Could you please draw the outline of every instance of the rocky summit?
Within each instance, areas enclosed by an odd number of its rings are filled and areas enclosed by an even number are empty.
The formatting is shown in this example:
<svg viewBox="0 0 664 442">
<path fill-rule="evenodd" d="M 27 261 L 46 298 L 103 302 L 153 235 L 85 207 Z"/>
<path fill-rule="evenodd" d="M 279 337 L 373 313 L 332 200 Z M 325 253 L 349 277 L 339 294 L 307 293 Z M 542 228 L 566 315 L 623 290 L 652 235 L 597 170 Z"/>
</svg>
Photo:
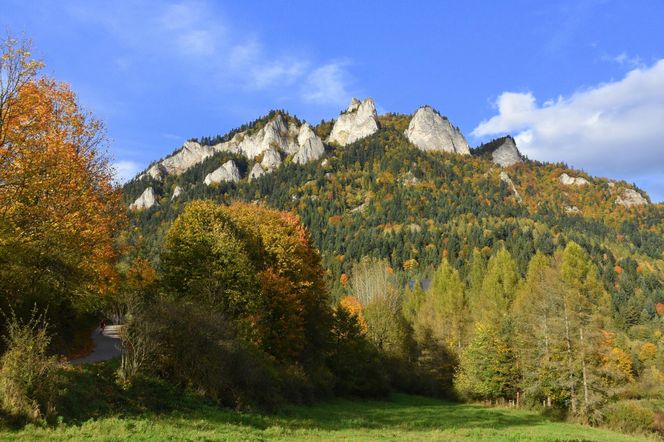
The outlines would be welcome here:
<svg viewBox="0 0 664 442">
<path fill-rule="evenodd" d="M 300 147 L 297 153 L 294 155 L 293 160 L 296 164 L 305 164 L 309 162 L 314 161 L 321 157 L 324 153 L 324 146 L 322 141 L 314 132 L 310 125 L 305 122 L 300 128 L 297 140 Z"/>
<path fill-rule="evenodd" d="M 375 133 L 378 129 L 377 115 L 374 102 L 372 98 L 367 98 L 361 102 L 354 97 L 346 110 L 341 114 L 335 122 L 327 142 L 334 143 L 343 146 Z"/>
<path fill-rule="evenodd" d="M 168 174 L 178 175 L 186 171 L 192 166 L 201 162 L 215 153 L 215 149 L 210 146 L 205 146 L 193 141 L 186 141 L 183 145 L 176 153 L 150 166 L 147 171 L 140 175 L 139 178 L 146 175 L 158 180 Z"/>
<path fill-rule="evenodd" d="M 305 165 L 319 161 L 318 172 L 328 177 L 335 173 L 336 162 L 350 144 L 361 146 L 365 138 L 376 137 L 369 143 L 382 142 L 384 136 L 395 137 L 393 130 L 398 127 L 396 135 L 406 145 L 411 144 L 421 151 L 434 154 L 440 152 L 462 156 L 473 155 L 505 169 L 526 162 L 512 136 L 504 136 L 485 143 L 471 150 L 462 132 L 437 110 L 428 105 L 420 106 L 413 115 L 388 114 L 378 117 L 374 100 L 368 97 L 361 101 L 353 97 L 347 108 L 335 119 L 315 127 L 283 111 L 274 111 L 224 135 L 199 140 L 191 139 L 171 155 L 153 163 L 148 169 L 131 181 L 133 189 L 126 201 L 132 210 L 143 210 L 161 204 L 177 203 L 177 197 L 186 192 L 189 200 L 197 195 L 196 185 L 204 184 L 206 189 L 215 184 L 228 183 L 233 184 L 250 183 L 268 174 L 284 173 L 290 177 L 292 165 Z M 612 207 L 621 206 L 629 209 L 649 205 L 648 199 L 628 185 L 609 181 L 608 186 L 612 195 L 608 201 Z M 557 177 L 557 182 L 574 189 L 576 195 L 599 184 L 571 170 L 559 169 L 550 176 Z M 526 169 L 512 169 L 509 176 L 505 171 L 499 175 L 518 204 L 526 204 L 522 176 L 532 164 L 528 163 Z M 562 201 L 560 207 L 565 214 L 576 215 L 583 214 L 586 207 L 570 196 L 570 201 Z M 398 179 L 406 187 L 416 187 L 421 179 L 410 170 Z M 297 191 L 289 197 L 295 202 L 298 198 Z M 431 155 L 427 161 L 434 161 L 435 155 Z"/>
<path fill-rule="evenodd" d="M 496 164 L 502 167 L 509 167 L 515 164 L 523 162 L 523 159 L 518 149 L 514 140 L 511 136 L 504 137 L 504 141 L 492 152 L 492 161 Z"/>
<path fill-rule="evenodd" d="M 250 159 L 260 156 L 264 157 L 261 164 L 265 170 L 270 171 L 279 166 L 282 161 L 282 156 L 293 155 L 296 163 L 301 164 L 318 159 L 324 152 L 323 142 L 314 132 L 310 125 L 306 123 L 299 125 L 284 118 L 282 114 L 278 113 L 265 126 L 256 131 L 244 131 L 237 133 L 228 141 L 219 143 L 212 146 L 204 145 L 192 140 L 185 142 L 182 147 L 173 154 L 155 163 L 136 178 L 148 176 L 159 181 L 166 175 L 179 175 L 217 153 L 222 152 L 238 153 Z"/>
<path fill-rule="evenodd" d="M 466 155 L 471 153 L 467 142 L 465 138 L 458 128 L 452 126 L 448 119 L 442 116 L 430 106 L 423 106 L 417 110 L 415 114 L 412 118 L 405 134 L 409 141 L 423 151 L 442 151 L 462 154 Z"/>
</svg>

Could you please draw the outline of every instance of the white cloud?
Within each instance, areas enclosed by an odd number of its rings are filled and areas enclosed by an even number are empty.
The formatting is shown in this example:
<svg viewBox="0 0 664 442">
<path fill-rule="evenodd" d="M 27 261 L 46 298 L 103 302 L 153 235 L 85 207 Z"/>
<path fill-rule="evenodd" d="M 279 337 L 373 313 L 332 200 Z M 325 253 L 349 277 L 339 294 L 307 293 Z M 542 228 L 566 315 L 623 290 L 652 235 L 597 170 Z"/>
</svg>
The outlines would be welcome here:
<svg viewBox="0 0 664 442">
<path fill-rule="evenodd" d="M 113 163 L 112 168 L 114 169 L 116 181 L 120 183 L 125 183 L 136 175 L 141 169 L 140 165 L 138 163 L 131 161 L 124 160 Z"/>
<path fill-rule="evenodd" d="M 471 133 L 478 138 L 507 133 L 514 133 L 520 149 L 531 158 L 546 161 L 563 161 L 573 166 L 583 168 L 593 173 L 640 182 L 653 193 L 654 199 L 663 199 L 664 195 L 659 193 L 660 186 L 652 185 L 654 178 L 664 183 L 664 92 L 664 59 L 647 68 L 638 68 L 631 71 L 621 80 L 602 84 L 576 93 L 568 97 L 559 97 L 540 106 L 532 93 L 504 92 L 496 101 L 498 114 L 478 125 Z"/>
<path fill-rule="evenodd" d="M 155 4 L 146 0 L 137 0 L 131 9 L 117 9 L 113 5 L 79 2 L 69 5 L 70 14 L 79 20 L 99 25 L 125 46 L 128 52 L 122 58 L 127 65 L 130 59 L 136 63 L 150 62 L 185 71 L 195 84 L 204 86 L 208 93 L 213 86 L 228 90 L 241 90 L 247 92 L 264 91 L 272 88 L 281 97 L 296 98 L 310 102 L 328 103 L 324 89 L 331 93 L 346 89 L 346 82 L 350 77 L 343 64 L 322 62 L 292 51 L 288 48 L 273 48 L 251 30 L 241 29 L 229 23 L 219 11 L 217 3 L 210 1 L 184 1 L 174 4 Z M 307 82 L 318 86 L 318 93 L 301 94 L 300 82 Z M 308 99 L 313 94 L 321 99 Z"/>
<path fill-rule="evenodd" d="M 625 66 L 633 68 L 639 67 L 644 69 L 645 65 L 642 59 L 638 56 L 630 56 L 627 52 L 623 52 L 615 56 L 603 56 L 602 60 L 616 63 L 622 66 Z"/>
<path fill-rule="evenodd" d="M 306 102 L 321 104 L 335 104 L 342 105 L 347 102 L 350 96 L 346 86 L 347 82 L 347 74 L 345 68 L 346 62 L 338 62 L 324 65 L 316 69 L 309 73 L 303 86 L 301 92 L 302 99 Z"/>
<path fill-rule="evenodd" d="M 289 86 L 302 77 L 306 71 L 308 64 L 306 61 L 300 61 L 284 59 L 271 62 L 265 65 L 258 65 L 253 67 L 251 73 L 253 80 L 250 86 L 257 89 L 261 89 L 275 85 Z"/>
</svg>

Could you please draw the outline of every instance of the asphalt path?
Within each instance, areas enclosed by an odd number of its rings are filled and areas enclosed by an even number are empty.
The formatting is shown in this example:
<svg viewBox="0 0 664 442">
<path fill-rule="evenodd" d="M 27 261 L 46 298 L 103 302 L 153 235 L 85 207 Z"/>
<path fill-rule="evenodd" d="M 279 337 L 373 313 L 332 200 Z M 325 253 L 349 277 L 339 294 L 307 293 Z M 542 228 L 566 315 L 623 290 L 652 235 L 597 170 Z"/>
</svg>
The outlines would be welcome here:
<svg viewBox="0 0 664 442">
<path fill-rule="evenodd" d="M 109 325 L 105 327 L 103 334 L 101 333 L 99 328 L 95 329 L 92 334 L 92 338 L 94 345 L 94 350 L 89 354 L 83 357 L 71 360 L 70 363 L 74 365 L 91 363 L 109 360 L 121 356 L 121 342 L 119 334 L 121 326 L 119 325 Z"/>
</svg>

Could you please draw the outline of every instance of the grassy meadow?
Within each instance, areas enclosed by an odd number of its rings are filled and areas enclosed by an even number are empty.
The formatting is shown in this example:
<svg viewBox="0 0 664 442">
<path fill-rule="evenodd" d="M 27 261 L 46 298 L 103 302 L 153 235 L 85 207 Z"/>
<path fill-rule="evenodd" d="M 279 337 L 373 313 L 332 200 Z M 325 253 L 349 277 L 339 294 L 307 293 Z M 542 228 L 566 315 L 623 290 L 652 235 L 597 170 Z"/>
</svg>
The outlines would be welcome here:
<svg viewBox="0 0 664 442">
<path fill-rule="evenodd" d="M 356 400 L 338 399 L 309 406 L 286 406 L 274 414 L 238 412 L 222 407 L 191 392 L 183 391 L 157 379 L 146 379 L 124 389 L 113 382 L 113 374 L 117 367 L 117 362 L 67 369 L 69 387 L 58 405 L 59 421 L 48 427 L 28 426 L 18 430 L 6 429 L 0 432 L 0 440 L 196 440 L 315 440 L 390 440 L 411 441 L 419 440 L 564 441 L 635 441 L 644 439 L 585 426 L 549 420 L 536 412 L 456 403 L 415 396 L 396 394 L 385 400 Z"/>
<path fill-rule="evenodd" d="M 627 441 L 644 440 L 639 438 L 568 423 L 552 422 L 533 412 L 484 407 L 443 402 L 415 396 L 396 395 L 388 401 L 358 401 L 338 400 L 309 407 L 301 406 L 288 408 L 276 415 L 245 414 L 208 406 L 186 413 L 178 412 L 125 416 L 112 416 L 89 420 L 77 425 L 64 425 L 51 429 L 28 427 L 18 432 L 7 432 L 0 434 L 0 440 L 255 440 L 368 440 L 438 440 L 545 441 Z"/>
</svg>

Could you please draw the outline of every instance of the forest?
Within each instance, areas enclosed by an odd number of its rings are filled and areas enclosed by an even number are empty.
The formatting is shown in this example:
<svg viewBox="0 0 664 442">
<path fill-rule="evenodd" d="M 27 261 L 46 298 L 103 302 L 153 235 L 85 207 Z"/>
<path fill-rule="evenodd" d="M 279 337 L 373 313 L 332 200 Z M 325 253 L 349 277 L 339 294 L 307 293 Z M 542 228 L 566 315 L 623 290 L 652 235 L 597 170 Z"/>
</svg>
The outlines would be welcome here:
<svg viewBox="0 0 664 442">
<path fill-rule="evenodd" d="M 592 176 L 564 165 L 527 160 L 502 171 L 487 156 L 494 145 L 482 145 L 469 156 L 419 150 L 402 135 L 410 115 L 382 114 L 378 132 L 346 146 L 326 145 L 324 159 L 299 166 L 288 159 L 274 171 L 251 181 L 246 176 L 254 160 L 222 151 L 176 176 L 136 178 L 118 187 L 107 153 L 108 142 L 102 122 L 81 108 L 71 87 L 42 73 L 43 63 L 33 58 L 29 42 L 8 37 L 0 46 L 0 329 L 0 429 L 55 428 L 115 413 L 171 411 L 175 396 L 204 409 L 273 414 L 291 407 L 344 399 L 415 401 L 431 407 L 434 399 L 509 409 L 550 419 L 654 437 L 664 435 L 664 318 L 664 207 L 660 203 L 628 208 L 615 203 L 616 195 L 633 185 Z M 90 332 L 100 317 L 122 322 L 120 361 L 76 369 L 66 361 L 86 348 Z M 225 134 L 196 138 L 203 144 L 217 144 L 242 131 L 256 131 L 279 113 L 291 121 L 301 121 L 280 109 Z M 236 161 L 243 177 L 238 183 L 203 184 L 203 178 L 230 158 Z M 127 209 L 148 185 L 155 189 L 159 204 L 146 210 Z M 569 187 L 558 179 L 562 173 L 584 177 L 590 185 Z M 325 120 L 314 128 L 322 137 L 332 129 Z M 90 398 L 90 391 L 106 391 L 106 398 Z M 184 190 L 178 198 L 171 197 L 177 185 Z M 514 188 L 500 175 L 507 172 Z"/>
</svg>

